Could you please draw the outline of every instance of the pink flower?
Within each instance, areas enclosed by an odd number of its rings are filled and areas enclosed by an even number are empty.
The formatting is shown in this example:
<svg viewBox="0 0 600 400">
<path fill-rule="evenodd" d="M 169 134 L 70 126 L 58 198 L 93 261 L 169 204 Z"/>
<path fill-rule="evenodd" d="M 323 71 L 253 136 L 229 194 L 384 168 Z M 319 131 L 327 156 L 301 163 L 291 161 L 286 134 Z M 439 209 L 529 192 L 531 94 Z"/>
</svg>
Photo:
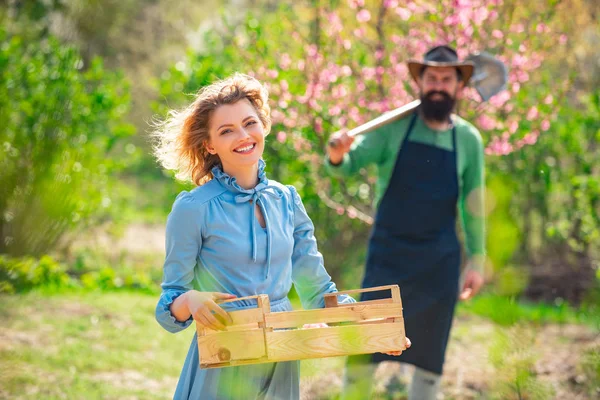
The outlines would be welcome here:
<svg viewBox="0 0 600 400">
<path fill-rule="evenodd" d="M 398 0 L 384 0 L 384 7 L 389 8 L 394 8 L 398 7 Z"/>
<path fill-rule="evenodd" d="M 341 99 L 345 98 L 348 94 L 348 93 L 345 86 L 340 85 L 335 87 L 334 87 L 332 91 L 332 97 L 335 99 Z"/>
<path fill-rule="evenodd" d="M 496 38 L 497 39 L 502 39 L 504 36 L 503 32 L 497 29 L 496 29 L 492 31 L 492 37 Z"/>
<path fill-rule="evenodd" d="M 364 67 L 362 70 L 362 74 L 364 79 L 366 80 L 370 80 L 374 78 L 376 73 L 376 72 L 375 68 L 369 67 Z"/>
<path fill-rule="evenodd" d="M 283 131 L 279 131 L 281 132 L 278 132 L 276 137 L 278 142 L 283 143 L 285 142 L 287 136 L 285 132 Z"/>
<path fill-rule="evenodd" d="M 278 106 L 283 109 L 286 109 L 288 107 L 288 103 L 286 101 L 282 100 L 281 99 L 278 103 Z"/>
<path fill-rule="evenodd" d="M 401 37 L 397 35 L 392 35 L 390 38 L 392 42 L 393 43 L 397 45 L 401 44 L 402 43 L 404 39 Z"/>
<path fill-rule="evenodd" d="M 508 130 L 510 134 L 514 134 L 517 131 L 518 127 L 518 122 L 516 121 L 512 121 L 509 123 Z"/>
<path fill-rule="evenodd" d="M 347 77 L 352 75 L 352 70 L 349 66 L 345 65 L 343 66 L 342 66 L 340 71 L 342 76 Z"/>
<path fill-rule="evenodd" d="M 279 63 L 279 67 L 283 70 L 287 70 L 291 64 L 291 60 L 290 56 L 286 53 L 283 53 L 280 58 Z"/>
<path fill-rule="evenodd" d="M 543 102 L 548 105 L 551 104 L 552 104 L 553 100 L 554 100 L 552 95 L 551 94 L 547 95 Z"/>
<path fill-rule="evenodd" d="M 488 18 L 489 14 L 489 12 L 487 8 L 483 7 L 475 8 L 474 17 L 476 25 L 481 25 Z"/>
<path fill-rule="evenodd" d="M 341 113 L 341 109 L 338 105 L 331 107 L 329 110 L 329 114 L 332 116 L 336 116 L 340 114 Z"/>
<path fill-rule="evenodd" d="M 534 106 L 530 108 L 526 116 L 527 120 L 533 120 L 537 118 L 539 114 L 538 110 L 536 106 Z"/>
<path fill-rule="evenodd" d="M 315 132 L 320 133 L 324 132 L 323 131 L 322 120 L 319 118 L 317 118 L 314 123 L 314 128 Z"/>
<path fill-rule="evenodd" d="M 524 32 L 524 25 L 519 23 L 520 24 L 518 24 L 511 26 L 510 30 L 513 32 L 520 33 Z"/>
<path fill-rule="evenodd" d="M 353 31 L 354 36 L 356 36 L 358 38 L 362 38 L 364 35 L 364 30 L 362 28 L 358 28 Z"/>
<path fill-rule="evenodd" d="M 523 144 L 532 145 L 536 143 L 539 136 L 539 131 L 536 130 L 529 133 L 522 139 L 522 142 Z"/>
<path fill-rule="evenodd" d="M 288 80 L 281 80 L 280 83 L 280 87 L 282 91 L 287 92 L 289 89 L 289 85 L 287 81 Z"/>
<path fill-rule="evenodd" d="M 456 14 L 452 14 L 445 18 L 444 23 L 444 25 L 449 26 L 455 26 L 459 24 L 459 16 Z"/>
<path fill-rule="evenodd" d="M 336 209 L 337 214 L 339 215 L 343 215 L 345 212 L 345 211 L 344 207 L 340 206 L 339 205 Z"/>
<path fill-rule="evenodd" d="M 495 96 L 494 96 L 488 101 L 495 107 L 500 107 L 504 105 L 510 98 L 510 94 L 506 89 Z"/>
<path fill-rule="evenodd" d="M 295 119 L 289 118 L 285 118 L 283 122 L 284 125 L 288 128 L 295 128 L 297 124 Z"/>
<path fill-rule="evenodd" d="M 278 109 L 274 109 L 271 113 L 271 117 L 274 123 L 278 123 L 282 121 L 284 118 L 284 114 L 280 111 Z"/>
<path fill-rule="evenodd" d="M 356 17 L 357 17 L 358 22 L 363 23 L 368 21 L 371 19 L 371 15 L 369 11 L 365 9 L 362 9 L 362 10 L 358 12 Z"/>
<path fill-rule="evenodd" d="M 491 130 L 495 128 L 495 121 L 491 118 L 488 116 L 484 114 L 482 114 L 477 120 L 478 126 L 483 130 Z"/>
<path fill-rule="evenodd" d="M 349 0 L 348 3 L 351 8 L 354 9 L 365 6 L 364 5 L 364 0 Z"/>
<path fill-rule="evenodd" d="M 561 34 L 559 38 L 559 43 L 562 45 L 566 44 L 568 39 L 566 34 Z"/>
<path fill-rule="evenodd" d="M 543 131 L 547 131 L 550 127 L 550 122 L 546 119 L 541 122 L 541 128 Z"/>
</svg>

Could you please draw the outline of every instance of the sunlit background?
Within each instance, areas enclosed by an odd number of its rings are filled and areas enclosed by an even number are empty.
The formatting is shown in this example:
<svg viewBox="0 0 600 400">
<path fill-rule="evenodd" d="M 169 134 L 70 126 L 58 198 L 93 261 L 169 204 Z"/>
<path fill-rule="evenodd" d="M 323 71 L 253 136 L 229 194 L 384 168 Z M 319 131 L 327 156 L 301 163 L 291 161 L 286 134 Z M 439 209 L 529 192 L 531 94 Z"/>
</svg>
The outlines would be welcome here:
<svg viewBox="0 0 600 400">
<path fill-rule="evenodd" d="M 253 74 L 270 88 L 273 128 L 264 153 L 269 177 L 296 186 L 313 221 L 328 271 L 342 290 L 360 287 L 373 208 L 374 170 L 366 170 L 349 180 L 331 179 L 323 170 L 324 148 L 330 134 L 342 128 L 352 128 L 388 110 L 407 104 L 418 95 L 404 63 L 410 58 L 420 58 L 432 44 L 451 43 L 462 57 L 485 50 L 503 61 L 510 71 L 507 89 L 484 103 L 473 88 L 468 88 L 457 112 L 479 128 L 486 144 L 488 245 L 485 291 L 475 299 L 458 307 L 442 386 L 446 399 L 591 399 L 600 396 L 600 6 L 596 0 L 552 0 L 328 1 L 50 0 L 0 1 L 0 362 L 0 398 L 49 398 L 158 399 L 172 396 L 193 331 L 169 335 L 154 322 L 154 306 L 160 291 L 165 220 L 177 193 L 192 186 L 161 170 L 151 155 L 151 121 L 188 104 L 199 87 L 237 71 Z M 305 399 L 334 399 L 339 396 L 343 359 L 304 361 L 301 392 Z M 384 365 L 377 374 L 377 398 L 405 399 L 404 374 L 394 365 Z"/>
</svg>

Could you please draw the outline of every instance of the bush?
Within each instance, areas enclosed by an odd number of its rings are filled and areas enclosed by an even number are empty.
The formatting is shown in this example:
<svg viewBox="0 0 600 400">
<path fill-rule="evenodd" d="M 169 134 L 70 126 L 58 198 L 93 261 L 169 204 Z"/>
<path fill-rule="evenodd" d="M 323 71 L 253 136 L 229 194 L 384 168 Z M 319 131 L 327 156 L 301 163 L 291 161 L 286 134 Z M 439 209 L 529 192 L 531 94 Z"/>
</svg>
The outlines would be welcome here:
<svg viewBox="0 0 600 400">
<path fill-rule="evenodd" d="M 19 258 L 11 258 L 0 254 L 0 293 L 10 293 L 23 292 L 38 287 L 46 287 L 61 288 L 73 286 L 74 283 L 66 272 L 66 267 L 47 255 L 39 259 L 29 257 Z"/>
<path fill-rule="evenodd" d="M 74 231 L 101 219 L 111 205 L 111 174 L 123 168 L 129 161 L 127 155 L 132 149 L 121 140 L 132 134 L 133 128 L 123 122 L 129 106 L 128 88 L 120 73 L 105 72 L 101 60 L 97 59 L 85 66 L 77 51 L 60 43 L 52 37 L 42 37 L 37 40 L 25 40 L 19 36 L 12 36 L 0 29 L 0 121 L 0 179 L 2 183 L 0 195 L 0 253 L 40 256 L 47 253 L 65 239 L 65 233 Z"/>
</svg>

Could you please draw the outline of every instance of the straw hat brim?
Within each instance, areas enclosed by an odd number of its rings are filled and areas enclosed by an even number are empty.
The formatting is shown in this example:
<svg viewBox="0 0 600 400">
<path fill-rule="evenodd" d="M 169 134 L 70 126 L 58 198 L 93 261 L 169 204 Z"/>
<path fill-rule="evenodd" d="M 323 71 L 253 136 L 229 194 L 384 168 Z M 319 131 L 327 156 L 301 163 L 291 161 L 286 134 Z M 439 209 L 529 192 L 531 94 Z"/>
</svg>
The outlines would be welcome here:
<svg viewBox="0 0 600 400">
<path fill-rule="evenodd" d="M 473 74 L 474 70 L 474 64 L 468 61 L 464 62 L 433 62 L 435 61 L 422 62 L 414 60 L 410 60 L 407 64 L 410 73 L 413 78 L 416 81 L 420 74 L 422 69 L 427 66 L 432 67 L 454 67 L 459 69 L 462 73 L 463 81 L 466 87 Z"/>
</svg>

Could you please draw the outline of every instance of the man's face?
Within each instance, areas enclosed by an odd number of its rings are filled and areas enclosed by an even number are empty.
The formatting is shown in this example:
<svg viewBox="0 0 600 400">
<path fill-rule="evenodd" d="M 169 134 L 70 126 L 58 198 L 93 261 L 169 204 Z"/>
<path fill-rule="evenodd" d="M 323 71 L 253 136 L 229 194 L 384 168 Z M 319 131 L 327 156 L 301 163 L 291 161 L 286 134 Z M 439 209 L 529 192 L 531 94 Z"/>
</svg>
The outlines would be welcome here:
<svg viewBox="0 0 600 400">
<path fill-rule="evenodd" d="M 456 101 L 457 94 L 463 86 L 463 82 L 458 79 L 457 70 L 453 67 L 426 67 L 417 82 L 420 89 L 420 94 L 424 118 L 442 122 L 448 119 Z"/>
</svg>

